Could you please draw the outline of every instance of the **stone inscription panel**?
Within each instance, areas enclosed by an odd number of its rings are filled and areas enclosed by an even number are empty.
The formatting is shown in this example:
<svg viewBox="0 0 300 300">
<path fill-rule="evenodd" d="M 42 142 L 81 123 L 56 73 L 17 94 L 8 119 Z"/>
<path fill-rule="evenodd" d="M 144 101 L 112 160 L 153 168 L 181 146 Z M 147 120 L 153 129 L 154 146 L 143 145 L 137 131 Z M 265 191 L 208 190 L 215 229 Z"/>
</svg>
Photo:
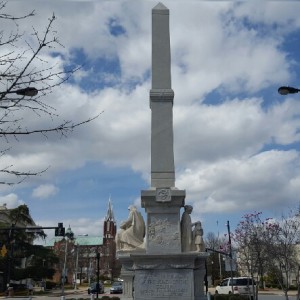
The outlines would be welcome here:
<svg viewBox="0 0 300 300">
<path fill-rule="evenodd" d="M 147 241 L 148 245 L 147 250 L 151 253 L 166 253 L 164 252 L 172 253 L 176 253 L 181 251 L 181 242 L 179 228 L 179 223 L 177 222 L 176 215 L 165 215 L 163 214 L 159 215 L 155 214 L 148 214 L 148 220 Z"/>
<path fill-rule="evenodd" d="M 137 271 L 135 278 L 135 291 L 137 298 L 150 298 L 175 297 L 192 297 L 192 280 L 193 282 L 191 271 L 187 270 L 179 269 L 181 270 L 159 270 Z"/>
</svg>

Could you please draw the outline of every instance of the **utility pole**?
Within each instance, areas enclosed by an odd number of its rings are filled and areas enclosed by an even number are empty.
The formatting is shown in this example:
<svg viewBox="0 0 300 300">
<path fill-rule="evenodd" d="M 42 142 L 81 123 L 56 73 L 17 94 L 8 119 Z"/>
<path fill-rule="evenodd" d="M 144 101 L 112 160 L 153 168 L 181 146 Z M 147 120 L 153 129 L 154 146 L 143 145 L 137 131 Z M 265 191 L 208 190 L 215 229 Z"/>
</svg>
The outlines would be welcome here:
<svg viewBox="0 0 300 300">
<path fill-rule="evenodd" d="M 221 281 L 222 279 L 222 266 L 221 253 L 218 253 L 219 267 L 219 275 Z M 217 219 L 218 234 L 218 245 L 220 249 L 220 245 L 219 230 L 219 223 Z"/>
<path fill-rule="evenodd" d="M 230 272 L 231 280 L 231 284 L 232 294 L 233 292 L 233 274 L 232 257 L 232 247 L 231 240 L 230 225 L 228 220 L 227 222 L 228 238 L 229 238 L 228 243 L 229 241 L 229 250 L 230 266 Z"/>
<path fill-rule="evenodd" d="M 96 255 L 97 259 L 97 283 L 96 287 L 97 291 L 97 298 L 98 300 L 98 296 L 100 288 L 99 280 L 100 274 L 100 254 L 101 253 L 97 252 L 97 257 Z"/>
</svg>

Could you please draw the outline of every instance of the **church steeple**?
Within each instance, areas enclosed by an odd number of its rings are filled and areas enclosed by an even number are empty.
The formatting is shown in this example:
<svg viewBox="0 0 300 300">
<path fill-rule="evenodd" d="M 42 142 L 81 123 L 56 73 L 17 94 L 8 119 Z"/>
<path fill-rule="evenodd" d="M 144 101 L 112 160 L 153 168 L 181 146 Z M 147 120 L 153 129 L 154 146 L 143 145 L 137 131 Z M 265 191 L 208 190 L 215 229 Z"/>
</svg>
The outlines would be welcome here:
<svg viewBox="0 0 300 300">
<path fill-rule="evenodd" d="M 115 222 L 114 218 L 114 214 L 112 209 L 111 198 L 109 198 L 108 208 L 107 213 L 105 219 L 105 221 L 111 220 L 109 221 Z"/>
<path fill-rule="evenodd" d="M 103 237 L 105 240 L 108 239 L 114 239 L 116 234 L 116 224 L 113 211 L 111 200 L 111 198 L 109 198 L 107 213 L 105 217 L 104 225 L 103 230 Z"/>
</svg>

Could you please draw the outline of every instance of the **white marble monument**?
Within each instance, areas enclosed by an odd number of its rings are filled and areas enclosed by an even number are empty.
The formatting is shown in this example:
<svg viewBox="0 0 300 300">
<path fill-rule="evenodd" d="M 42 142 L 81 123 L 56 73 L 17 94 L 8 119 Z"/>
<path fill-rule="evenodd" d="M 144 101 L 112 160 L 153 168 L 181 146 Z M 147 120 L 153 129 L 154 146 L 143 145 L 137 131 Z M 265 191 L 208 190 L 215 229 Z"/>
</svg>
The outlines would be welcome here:
<svg viewBox="0 0 300 300">
<path fill-rule="evenodd" d="M 203 230 L 200 222 L 192 223 L 190 215 L 192 207 L 185 204 L 185 190 L 181 190 L 175 187 L 175 175 L 173 141 L 173 105 L 174 93 L 171 87 L 171 62 L 169 24 L 169 10 L 160 3 L 152 9 L 152 88 L 150 92 L 150 107 L 152 112 L 151 129 L 151 187 L 147 190 L 141 190 L 141 203 L 147 214 L 146 233 L 144 240 L 140 237 L 131 237 L 124 242 L 124 228 L 117 237 L 117 255 L 122 264 L 121 275 L 124 281 L 123 297 L 129 300 L 133 299 L 138 300 L 202 300 L 207 299 L 204 292 L 205 261 L 207 256 L 203 242 Z M 184 206 L 184 213 L 180 217 L 180 211 Z"/>
</svg>

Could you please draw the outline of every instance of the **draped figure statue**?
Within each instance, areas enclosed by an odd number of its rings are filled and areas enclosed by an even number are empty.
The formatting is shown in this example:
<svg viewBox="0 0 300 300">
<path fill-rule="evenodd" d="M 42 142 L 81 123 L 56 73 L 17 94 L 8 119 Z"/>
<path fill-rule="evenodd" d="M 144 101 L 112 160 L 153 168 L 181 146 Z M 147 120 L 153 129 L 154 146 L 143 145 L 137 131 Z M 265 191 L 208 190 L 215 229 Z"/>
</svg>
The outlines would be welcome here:
<svg viewBox="0 0 300 300">
<path fill-rule="evenodd" d="M 193 207 L 190 205 L 185 205 L 184 207 L 184 211 L 182 215 L 181 222 L 181 242 L 182 252 L 187 252 L 191 251 L 192 247 L 192 223 L 190 214 L 192 213 Z"/>
<path fill-rule="evenodd" d="M 132 205 L 133 206 L 129 206 L 129 215 L 127 220 L 121 223 L 120 227 L 120 231 L 116 234 L 116 244 L 117 250 L 131 250 L 135 249 L 143 244 L 144 239 L 145 235 L 145 223 L 143 217 L 136 207 Z"/>
<path fill-rule="evenodd" d="M 193 235 L 193 250 L 197 251 L 198 252 L 205 252 L 205 244 L 203 238 L 203 230 L 202 225 L 200 221 L 198 221 L 194 223 L 194 229 L 192 233 Z"/>
</svg>

